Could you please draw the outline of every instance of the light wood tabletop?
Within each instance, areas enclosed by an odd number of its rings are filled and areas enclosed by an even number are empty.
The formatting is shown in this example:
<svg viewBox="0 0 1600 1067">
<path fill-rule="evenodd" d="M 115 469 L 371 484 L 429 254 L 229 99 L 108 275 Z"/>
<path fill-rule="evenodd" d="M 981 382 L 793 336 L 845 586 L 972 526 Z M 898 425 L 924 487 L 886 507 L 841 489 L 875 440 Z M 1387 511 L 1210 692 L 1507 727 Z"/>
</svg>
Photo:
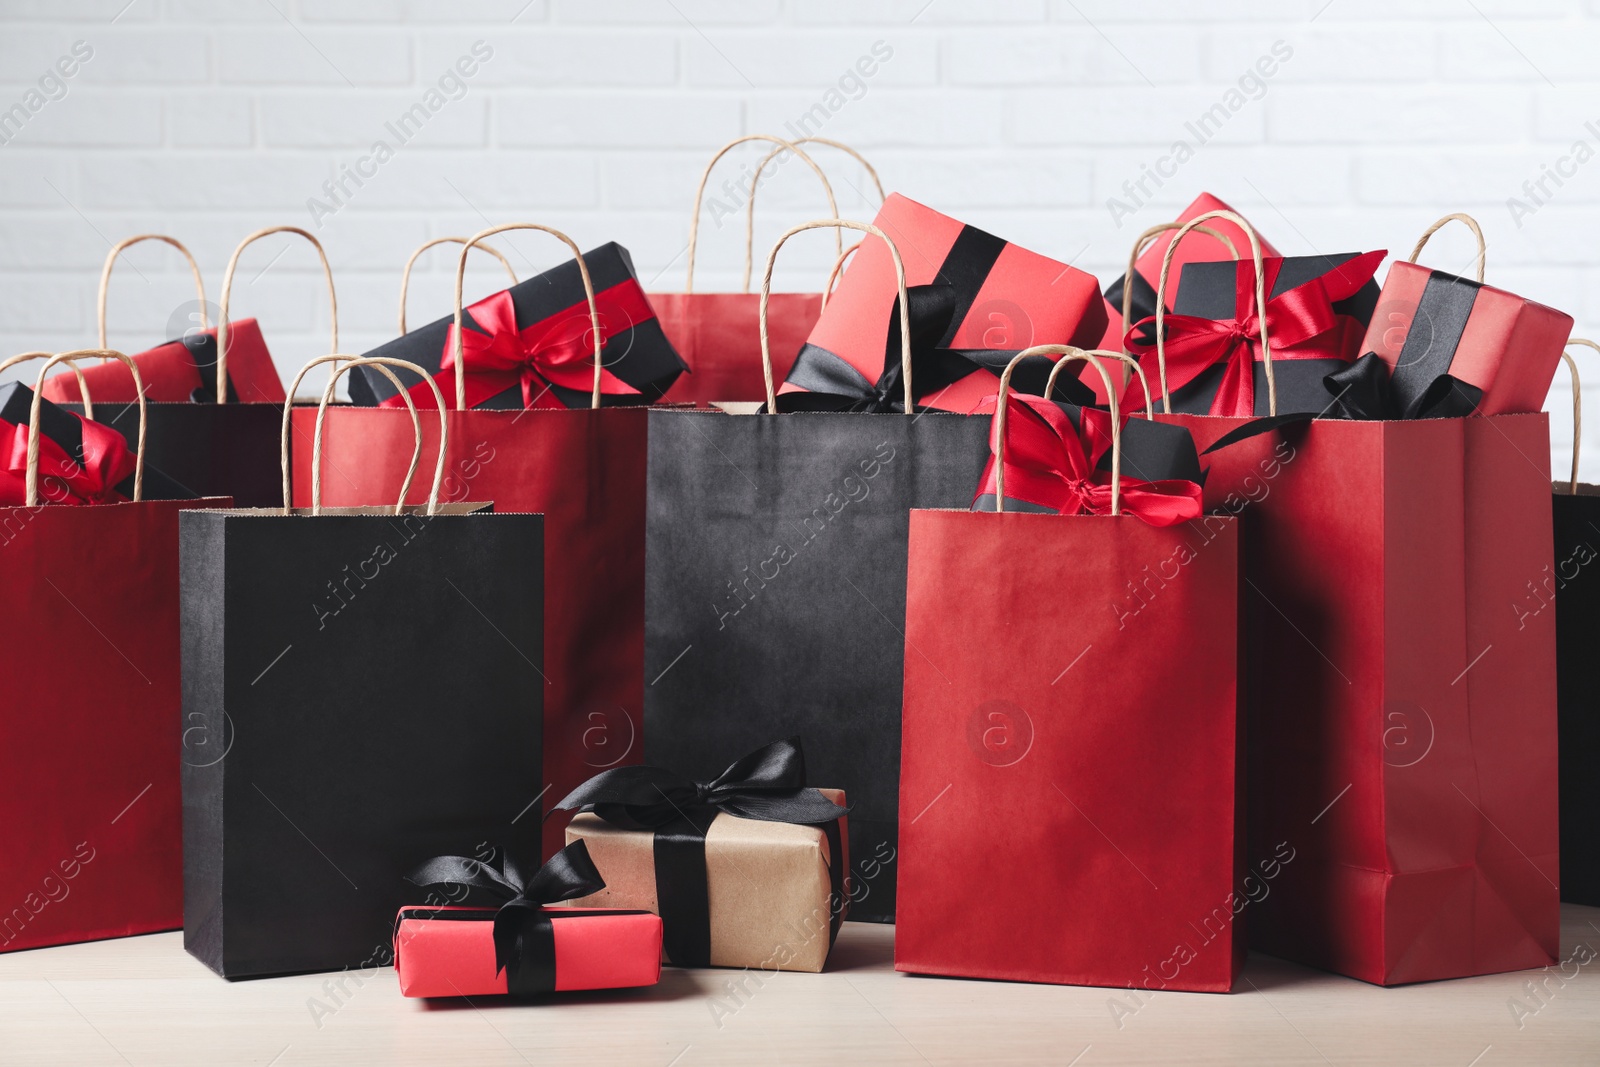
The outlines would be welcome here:
<svg viewBox="0 0 1600 1067">
<path fill-rule="evenodd" d="M 1157 993 L 1136 999 L 1127 991 L 913 977 L 892 970 L 892 927 L 847 923 L 825 974 L 784 973 L 740 981 L 741 971 L 665 969 L 660 985 L 643 990 L 563 995 L 538 1004 L 494 998 L 428 1003 L 401 998 L 391 968 L 361 983 L 328 974 L 228 983 L 185 954 L 177 932 L 0 955 L 0 1064 L 300 1066 L 323 1064 L 552 1065 L 676 1067 L 715 1063 L 930 1064 L 1048 1063 L 1081 1066 L 1142 1063 L 1317 1065 L 1432 1064 L 1466 1067 L 1600 1063 L 1600 908 L 1563 907 L 1562 968 L 1384 989 L 1261 956 L 1251 958 L 1233 995 Z"/>
</svg>

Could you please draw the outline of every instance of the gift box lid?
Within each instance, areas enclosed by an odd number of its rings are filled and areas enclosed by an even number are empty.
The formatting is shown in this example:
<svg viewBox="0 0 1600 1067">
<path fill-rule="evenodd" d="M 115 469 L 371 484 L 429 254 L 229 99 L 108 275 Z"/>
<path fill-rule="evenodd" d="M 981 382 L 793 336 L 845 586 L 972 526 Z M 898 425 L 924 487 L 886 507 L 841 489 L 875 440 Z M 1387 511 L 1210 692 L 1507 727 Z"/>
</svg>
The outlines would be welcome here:
<svg viewBox="0 0 1600 1067">
<path fill-rule="evenodd" d="M 216 394 L 217 329 L 196 330 L 131 357 L 138 367 L 147 402 L 214 402 Z M 230 321 L 228 366 L 229 402 L 284 403 L 287 394 L 255 318 Z M 130 371 L 120 360 L 97 363 L 79 361 L 93 401 L 111 403 L 132 403 L 137 397 Z M 46 380 L 43 391 L 45 399 L 59 403 L 82 402 L 76 375 L 62 370 Z"/>
</svg>

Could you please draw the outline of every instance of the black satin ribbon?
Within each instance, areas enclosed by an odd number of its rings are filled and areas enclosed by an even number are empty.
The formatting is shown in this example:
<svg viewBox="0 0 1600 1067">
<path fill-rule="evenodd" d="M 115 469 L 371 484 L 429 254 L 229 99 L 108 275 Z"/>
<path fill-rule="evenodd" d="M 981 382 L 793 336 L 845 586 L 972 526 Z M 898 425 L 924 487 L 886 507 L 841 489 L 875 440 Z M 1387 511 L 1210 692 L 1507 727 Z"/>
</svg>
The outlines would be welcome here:
<svg viewBox="0 0 1600 1067">
<path fill-rule="evenodd" d="M 217 366 L 218 347 L 216 337 L 208 333 L 196 332 L 185 335 L 181 340 L 194 362 L 202 382 L 201 386 L 192 391 L 190 399 L 192 403 L 216 403 L 218 395 Z M 238 395 L 229 377 L 227 398 L 230 403 L 238 403 Z"/>
<path fill-rule="evenodd" d="M 530 877 L 507 855 L 502 856 L 499 870 L 484 861 L 460 856 L 442 856 L 429 860 L 407 875 L 407 880 L 421 886 L 457 884 L 486 890 L 504 901 L 494 917 L 493 937 L 496 951 L 496 973 L 506 970 L 508 993 L 526 995 L 553 992 L 556 987 L 556 959 L 552 919 L 572 915 L 546 910 L 545 905 L 596 893 L 606 886 L 589 855 L 586 843 L 580 840 L 563 848 Z"/>
<path fill-rule="evenodd" d="M 850 810 L 807 786 L 803 753 L 798 737 L 771 743 L 739 759 L 712 781 L 697 781 L 665 768 L 645 766 L 614 767 L 589 779 L 556 805 L 556 810 L 590 811 L 619 829 L 652 831 L 659 911 L 664 923 L 664 942 L 668 956 L 677 966 L 709 966 L 711 946 L 709 894 L 705 852 L 706 834 L 719 811 L 743 818 L 823 827 L 832 848 L 830 860 L 831 908 L 830 936 L 836 936 L 843 912 L 842 842 L 837 820 Z"/>
<path fill-rule="evenodd" d="M 937 271 L 935 283 L 907 287 L 914 402 L 932 395 L 983 368 L 998 376 L 1017 352 L 1007 350 L 957 349 L 949 346 L 1005 246 L 1005 241 L 968 225 L 962 229 Z M 883 369 L 876 383 L 869 380 L 850 363 L 831 351 L 807 342 L 785 380 L 809 391 L 778 396 L 778 411 L 904 412 L 898 294 L 891 308 L 885 340 Z M 1046 357 L 1028 360 L 1013 373 L 1019 390 L 1040 392 L 1052 362 Z"/>
<path fill-rule="evenodd" d="M 1406 335 L 1388 386 L 1393 397 L 1388 410 L 1402 413 L 1391 417 L 1407 418 L 1430 417 L 1417 413 L 1451 399 L 1447 395 L 1455 392 L 1446 382 L 1456 382 L 1448 374 L 1482 284 L 1439 271 L 1431 271 Z M 1481 398 L 1481 390 L 1475 390 L 1473 409 Z M 1448 414 L 1471 414 L 1471 410 L 1457 411 L 1452 407 Z M 1475 389 L 1462 383 L 1455 383 L 1465 390 Z"/>
</svg>

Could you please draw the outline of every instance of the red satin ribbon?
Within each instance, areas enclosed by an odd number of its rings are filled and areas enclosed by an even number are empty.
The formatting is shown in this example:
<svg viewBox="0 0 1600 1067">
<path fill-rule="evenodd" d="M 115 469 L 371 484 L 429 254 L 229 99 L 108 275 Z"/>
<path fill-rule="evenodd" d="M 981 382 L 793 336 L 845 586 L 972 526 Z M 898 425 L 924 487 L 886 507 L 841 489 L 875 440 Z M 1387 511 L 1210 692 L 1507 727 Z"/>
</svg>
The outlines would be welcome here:
<svg viewBox="0 0 1600 1067">
<path fill-rule="evenodd" d="M 1262 358 L 1261 329 L 1255 301 L 1255 270 L 1253 261 L 1240 259 L 1236 273 L 1236 311 L 1233 319 L 1214 320 L 1190 315 L 1164 314 L 1167 388 L 1172 392 L 1182 388 L 1211 366 L 1222 362 L 1225 373 L 1208 412 L 1215 416 L 1251 416 L 1255 414 L 1254 363 Z M 1375 273 L 1387 252 L 1380 250 L 1356 256 L 1323 275 L 1267 300 L 1266 317 L 1273 361 L 1311 359 L 1347 359 L 1354 353 L 1349 334 L 1360 325 L 1334 311 L 1332 304 L 1353 296 Z M 1153 315 L 1135 324 L 1125 333 L 1124 346 L 1139 357 L 1147 376 L 1154 381 L 1160 371 L 1155 342 L 1142 342 L 1137 335 L 1146 322 L 1154 326 Z M 1283 259 L 1275 257 L 1263 261 L 1264 291 L 1271 292 L 1281 270 Z M 1130 384 L 1122 403 L 1130 408 L 1145 404 L 1144 389 L 1136 377 Z"/>
<path fill-rule="evenodd" d="M 1112 473 L 1096 469 L 1112 443 L 1110 413 L 1093 408 L 1081 408 L 1080 426 L 1075 426 L 1060 405 L 1036 396 L 1009 392 L 1004 456 L 1006 497 L 1043 506 L 1063 515 L 1110 515 Z M 1122 512 L 1134 515 L 1153 526 L 1166 527 L 1200 517 L 1202 509 L 1202 487 L 1192 482 L 1174 479 L 1151 482 L 1125 477 L 1121 481 Z M 975 496 L 996 494 L 995 462 L 996 438 L 991 434 L 991 456 Z M 995 397 L 981 403 L 978 410 L 994 411 Z"/>
<path fill-rule="evenodd" d="M 81 422 L 84 460 L 81 465 L 55 441 L 47 436 L 40 438 L 39 495 L 41 503 L 75 505 L 88 505 L 118 502 L 126 499 L 114 487 L 134 473 L 137 459 L 120 433 L 106 426 L 74 415 Z M 17 424 L 11 427 L 6 468 L 0 475 L 0 506 L 21 506 L 26 503 L 25 486 L 29 430 L 27 424 Z"/>
<path fill-rule="evenodd" d="M 511 388 L 520 387 L 525 408 L 561 408 L 565 406 L 549 389 L 553 385 L 588 394 L 592 390 L 594 349 L 588 303 L 583 301 L 518 330 L 511 292 L 503 290 L 467 308 L 478 329 L 462 329 L 462 357 L 466 373 L 466 405 L 471 408 Z M 595 294 L 602 342 L 656 316 L 637 280 L 627 279 Z M 433 376 L 447 397 L 452 394 L 455 363 L 455 328 L 453 324 L 447 333 L 439 374 Z M 639 391 L 602 367 L 601 392 L 611 394 L 635 394 Z M 424 382 L 409 389 L 418 408 L 433 408 L 433 392 Z M 399 394 L 382 400 L 379 406 L 394 407 L 405 404 Z"/>
</svg>

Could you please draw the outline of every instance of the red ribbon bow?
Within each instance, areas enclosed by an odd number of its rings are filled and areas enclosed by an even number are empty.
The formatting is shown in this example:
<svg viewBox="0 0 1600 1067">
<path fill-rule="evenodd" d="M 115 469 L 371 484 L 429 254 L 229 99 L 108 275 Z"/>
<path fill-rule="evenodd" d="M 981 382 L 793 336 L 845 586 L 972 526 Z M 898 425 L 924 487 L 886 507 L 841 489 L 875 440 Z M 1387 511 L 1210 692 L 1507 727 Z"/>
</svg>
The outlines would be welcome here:
<svg viewBox="0 0 1600 1067">
<path fill-rule="evenodd" d="M 125 501 L 115 487 L 135 472 L 136 457 L 120 433 L 110 427 L 72 415 L 82 424 L 83 462 L 70 457 L 64 448 L 49 436 L 40 437 L 39 496 L 43 504 L 90 505 Z M 28 424 L 17 424 L 12 427 L 6 468 L 0 475 L 0 505 L 21 506 L 26 504 L 25 485 L 29 431 Z"/>
<path fill-rule="evenodd" d="M 1178 314 L 1164 315 L 1167 388 L 1174 393 L 1214 364 L 1223 363 L 1225 373 L 1208 412 L 1214 416 L 1251 416 L 1255 414 L 1254 363 L 1262 358 L 1261 327 L 1255 301 L 1255 268 L 1253 260 L 1240 259 L 1237 264 L 1235 317 L 1221 320 Z M 1361 325 L 1335 312 L 1333 303 L 1352 297 L 1373 276 L 1387 253 L 1382 249 L 1354 257 L 1322 275 L 1268 300 L 1265 315 L 1273 360 L 1348 359 L 1354 351 L 1347 334 Z M 1152 380 L 1157 378 L 1159 367 L 1152 315 L 1129 327 L 1123 342 L 1127 350 L 1141 357 L 1141 365 Z M 1271 293 L 1284 261 L 1274 256 L 1263 261 L 1264 291 Z M 1130 407 L 1142 405 L 1146 397 L 1138 379 L 1131 382 L 1122 403 Z M 1148 322 L 1151 341 L 1142 341 L 1138 335 Z"/>
<path fill-rule="evenodd" d="M 468 377 L 468 407 L 520 384 L 524 407 L 565 407 L 550 391 L 551 384 L 587 394 L 592 390 L 594 349 L 589 309 L 586 301 L 519 330 L 516 325 L 515 308 L 509 291 L 501 291 L 467 309 L 480 330 L 462 329 L 462 358 Z M 448 331 L 440 367 L 442 375 L 455 370 L 456 330 L 453 324 Z M 602 368 L 601 389 L 604 393 L 635 394 L 639 391 Z M 626 312 L 616 299 L 616 286 L 603 292 L 609 297 L 607 311 Z M 608 315 L 602 314 L 601 343 L 606 341 Z M 626 322 L 625 329 L 639 319 L 619 314 Z"/>
<path fill-rule="evenodd" d="M 1065 515 L 1110 515 L 1112 474 L 1097 467 L 1112 444 L 1110 413 L 1094 408 L 1082 408 L 1078 426 L 1058 404 L 1040 397 L 1009 392 L 1004 454 L 1006 498 L 1029 502 Z M 1177 479 L 1148 482 L 1124 476 L 1121 480 L 1121 509 L 1155 527 L 1166 527 L 1200 517 L 1202 510 L 1202 488 L 1193 482 Z M 996 465 L 997 437 L 991 433 L 991 456 L 975 496 L 996 495 Z M 995 400 L 992 396 L 979 405 L 979 411 L 994 411 Z"/>
</svg>

